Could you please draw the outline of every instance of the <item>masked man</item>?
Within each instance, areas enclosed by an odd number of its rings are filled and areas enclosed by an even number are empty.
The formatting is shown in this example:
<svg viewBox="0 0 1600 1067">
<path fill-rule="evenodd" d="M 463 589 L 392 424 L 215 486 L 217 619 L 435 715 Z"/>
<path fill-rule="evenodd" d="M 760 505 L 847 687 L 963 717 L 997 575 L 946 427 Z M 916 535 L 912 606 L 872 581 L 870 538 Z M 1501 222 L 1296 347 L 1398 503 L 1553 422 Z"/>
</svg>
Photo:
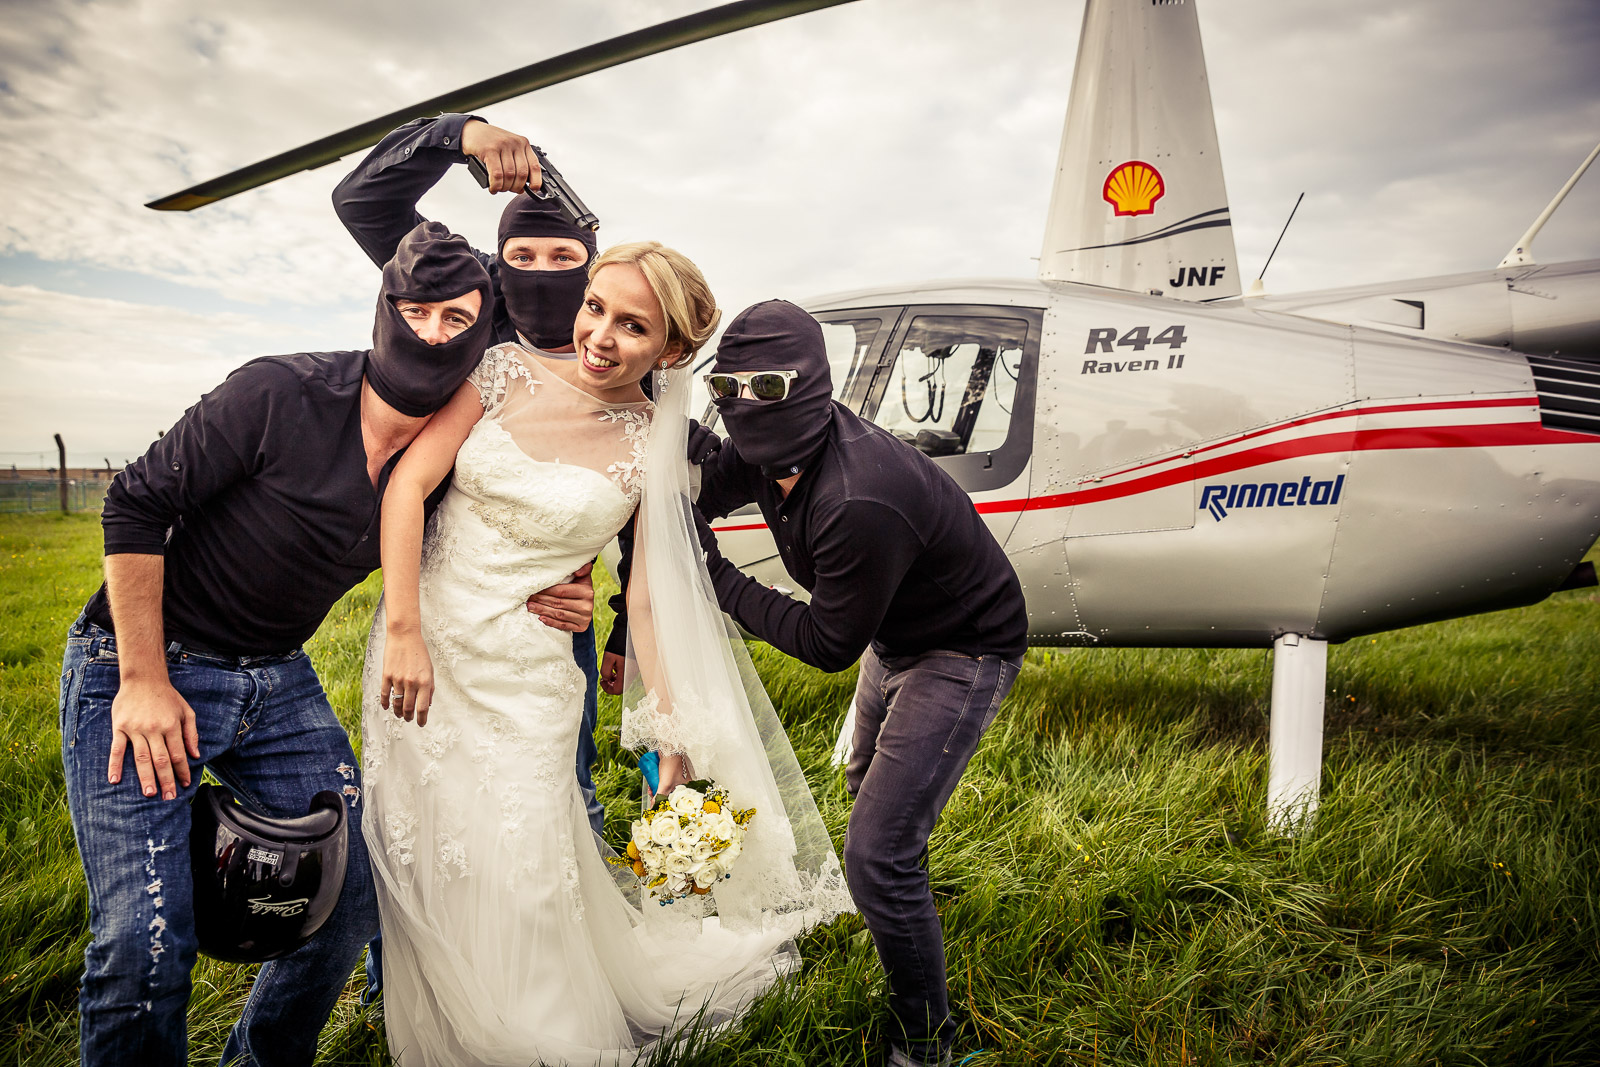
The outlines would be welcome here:
<svg viewBox="0 0 1600 1067">
<path fill-rule="evenodd" d="M 397 240 L 422 220 L 415 204 L 454 166 L 475 155 L 489 172 L 490 192 L 514 192 L 500 219 L 496 254 L 473 251 L 488 273 L 491 288 L 484 315 L 492 323 L 491 343 L 516 342 L 548 358 L 574 359 L 573 328 L 587 283 L 587 264 L 598 251 L 594 232 L 576 227 L 559 212 L 554 200 L 540 200 L 521 191 L 526 184 L 538 189 L 543 178 L 529 140 L 469 116 L 452 114 L 405 124 L 384 138 L 336 188 L 332 199 L 339 218 L 373 262 L 380 265 L 388 259 Z M 596 798 L 591 769 L 598 753 L 593 738 L 597 715 L 595 639 L 588 612 L 574 611 L 566 601 L 575 591 L 562 585 L 531 598 L 530 605 L 548 625 L 574 631 L 574 654 L 589 684 L 575 768 L 593 830 L 603 832 L 604 808 Z"/>
<path fill-rule="evenodd" d="M 378 920 L 361 822 L 361 782 L 352 748 L 302 648 L 335 602 L 379 565 L 381 501 L 391 472 L 406 447 L 478 364 L 490 337 L 491 280 L 465 241 L 433 222 L 410 230 L 384 269 L 371 350 L 264 357 L 245 364 L 199 401 L 142 457 L 114 479 L 103 508 L 107 578 L 71 629 L 62 670 L 62 749 L 68 801 L 88 883 L 91 932 L 80 996 L 82 1062 L 97 1066 L 183 1064 L 187 1054 L 186 1014 L 196 947 L 189 852 L 190 798 L 200 782 L 200 765 L 272 817 L 303 815 L 313 794 L 329 788 L 345 798 L 351 827 L 346 875 L 337 909 L 307 945 L 261 968 L 222 1057 L 228 1064 L 310 1065 L 319 1033 Z"/>
<path fill-rule="evenodd" d="M 929 833 L 1019 671 L 1028 626 L 1023 596 L 1013 568 L 960 487 L 930 459 L 832 400 L 829 367 L 820 324 L 794 304 L 773 300 L 747 309 L 727 328 L 708 379 L 722 422 L 724 446 L 703 464 L 699 506 L 705 516 L 720 517 L 752 501 L 759 505 L 788 573 L 812 594 L 807 606 L 743 575 L 718 553 L 708 527 L 700 530 L 719 604 L 750 633 L 822 671 L 840 671 L 861 658 L 853 752 L 847 768 L 847 786 L 855 798 L 844 850 L 850 889 L 873 938 L 889 987 L 891 1065 L 948 1064 L 954 1029 L 948 1009 L 942 934 L 925 869 Z"/>
</svg>

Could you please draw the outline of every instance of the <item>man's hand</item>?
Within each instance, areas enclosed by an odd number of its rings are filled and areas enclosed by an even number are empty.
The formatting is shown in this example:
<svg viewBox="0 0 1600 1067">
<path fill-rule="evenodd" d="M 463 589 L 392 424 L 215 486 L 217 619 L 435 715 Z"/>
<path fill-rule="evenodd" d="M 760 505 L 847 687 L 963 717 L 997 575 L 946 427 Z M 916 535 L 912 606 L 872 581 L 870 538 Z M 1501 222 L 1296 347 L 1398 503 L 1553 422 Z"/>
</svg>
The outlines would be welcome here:
<svg viewBox="0 0 1600 1067">
<path fill-rule="evenodd" d="M 718 435 L 694 419 L 690 419 L 687 437 L 687 458 L 691 465 L 699 465 L 720 449 L 722 442 Z"/>
<path fill-rule="evenodd" d="M 624 680 L 625 657 L 614 652 L 604 652 L 599 667 L 599 685 L 602 690 L 610 695 L 617 696 L 622 693 Z"/>
<path fill-rule="evenodd" d="M 536 154 L 527 138 L 475 119 L 464 124 L 461 136 L 461 149 L 463 154 L 478 157 L 488 172 L 490 193 L 521 192 L 525 185 L 536 191 L 542 187 L 542 174 Z"/>
<path fill-rule="evenodd" d="M 529 596 L 526 609 L 538 616 L 548 627 L 579 633 L 592 625 L 594 606 L 594 590 L 591 576 L 592 562 L 577 570 L 571 581 L 555 585 Z"/>
<path fill-rule="evenodd" d="M 142 793 L 153 798 L 159 789 L 163 799 L 176 799 L 178 785 L 189 787 L 191 776 L 185 753 L 198 761 L 200 755 L 198 734 L 194 712 L 185 699 L 164 678 L 157 682 L 121 684 L 112 705 L 113 738 L 108 765 L 108 782 L 120 783 L 126 753 L 131 748 Z"/>
</svg>

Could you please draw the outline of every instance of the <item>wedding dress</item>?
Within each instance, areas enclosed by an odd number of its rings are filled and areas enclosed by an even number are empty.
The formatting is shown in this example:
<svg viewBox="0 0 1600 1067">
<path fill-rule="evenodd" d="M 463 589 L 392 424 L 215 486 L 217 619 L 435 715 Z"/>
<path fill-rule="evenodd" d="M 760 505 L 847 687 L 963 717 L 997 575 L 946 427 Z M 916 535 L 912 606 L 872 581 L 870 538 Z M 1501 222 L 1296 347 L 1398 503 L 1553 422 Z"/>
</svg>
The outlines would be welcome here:
<svg viewBox="0 0 1600 1067">
<path fill-rule="evenodd" d="M 737 639 L 716 611 L 686 519 L 686 372 L 660 376 L 654 421 L 650 404 L 604 405 L 513 344 L 492 348 L 472 376 L 486 409 L 458 452 L 453 483 L 426 530 L 420 579 L 421 622 L 437 685 L 425 728 L 376 707 L 386 628 L 381 604 L 368 643 L 363 696 L 364 830 L 375 870 L 384 940 L 384 1012 L 390 1052 L 402 1066 L 631 1063 L 688 1026 L 723 1026 L 797 962 L 791 939 L 808 927 L 851 908 L 837 860 L 794 758 Z M 652 532 L 641 536 L 630 599 L 643 608 L 629 641 L 651 668 L 631 686 L 623 739 L 690 754 L 697 769 L 734 789 L 734 801 L 758 812 L 732 876 L 711 894 L 664 906 L 641 897 L 630 873 L 608 866 L 591 831 L 573 770 L 586 679 L 573 660 L 571 633 L 548 628 L 524 607 L 527 595 L 564 580 L 598 553 L 639 507 Z M 671 627 L 671 641 L 657 649 L 657 631 Z M 647 591 L 644 569 L 658 578 Z"/>
</svg>

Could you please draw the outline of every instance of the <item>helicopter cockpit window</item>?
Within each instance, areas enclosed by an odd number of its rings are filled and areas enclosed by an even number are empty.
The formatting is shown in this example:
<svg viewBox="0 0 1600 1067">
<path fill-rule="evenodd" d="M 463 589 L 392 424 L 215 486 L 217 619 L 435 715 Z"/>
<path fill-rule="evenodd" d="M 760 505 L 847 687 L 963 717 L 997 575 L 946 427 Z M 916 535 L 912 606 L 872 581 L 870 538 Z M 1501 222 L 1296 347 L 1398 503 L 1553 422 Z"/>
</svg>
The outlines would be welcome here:
<svg viewBox="0 0 1600 1067">
<path fill-rule="evenodd" d="M 900 345 L 872 421 L 931 456 L 996 451 L 1005 441 L 1010 427 L 1029 324 L 1021 319 L 964 316 L 920 316 L 913 319 Z"/>
<path fill-rule="evenodd" d="M 828 357 L 834 397 L 844 398 L 851 393 L 850 387 L 857 377 L 881 325 L 877 318 L 821 322 Z"/>
</svg>

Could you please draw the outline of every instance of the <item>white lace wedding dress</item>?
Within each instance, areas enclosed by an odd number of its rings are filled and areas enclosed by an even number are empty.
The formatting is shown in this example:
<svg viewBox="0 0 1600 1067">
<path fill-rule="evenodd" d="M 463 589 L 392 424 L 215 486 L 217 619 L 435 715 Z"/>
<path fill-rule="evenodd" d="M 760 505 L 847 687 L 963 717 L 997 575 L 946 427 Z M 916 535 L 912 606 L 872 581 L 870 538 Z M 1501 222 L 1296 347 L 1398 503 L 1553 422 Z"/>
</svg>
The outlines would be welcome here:
<svg viewBox="0 0 1600 1067">
<path fill-rule="evenodd" d="M 425 535 L 420 587 L 421 621 L 437 684 L 426 727 L 402 721 L 376 707 L 385 618 L 380 605 L 367 652 L 364 692 L 365 832 L 375 870 L 383 932 L 384 1014 L 390 1052 L 403 1066 L 627 1063 L 693 1019 L 704 1025 L 724 1024 L 797 961 L 789 942 L 799 929 L 848 907 L 834 860 L 824 873 L 829 904 L 794 921 L 771 921 L 787 904 L 742 923 L 702 917 L 701 897 L 682 909 L 638 904 L 596 846 L 573 771 L 586 680 L 574 661 L 571 634 L 545 626 L 524 607 L 527 595 L 567 578 L 596 555 L 633 514 L 641 493 L 651 405 L 606 406 L 572 386 L 526 351 L 509 345 L 492 348 L 473 377 L 487 409 L 459 451 L 453 482 Z M 782 828 L 781 804 L 768 803 L 767 819 Z"/>
</svg>

